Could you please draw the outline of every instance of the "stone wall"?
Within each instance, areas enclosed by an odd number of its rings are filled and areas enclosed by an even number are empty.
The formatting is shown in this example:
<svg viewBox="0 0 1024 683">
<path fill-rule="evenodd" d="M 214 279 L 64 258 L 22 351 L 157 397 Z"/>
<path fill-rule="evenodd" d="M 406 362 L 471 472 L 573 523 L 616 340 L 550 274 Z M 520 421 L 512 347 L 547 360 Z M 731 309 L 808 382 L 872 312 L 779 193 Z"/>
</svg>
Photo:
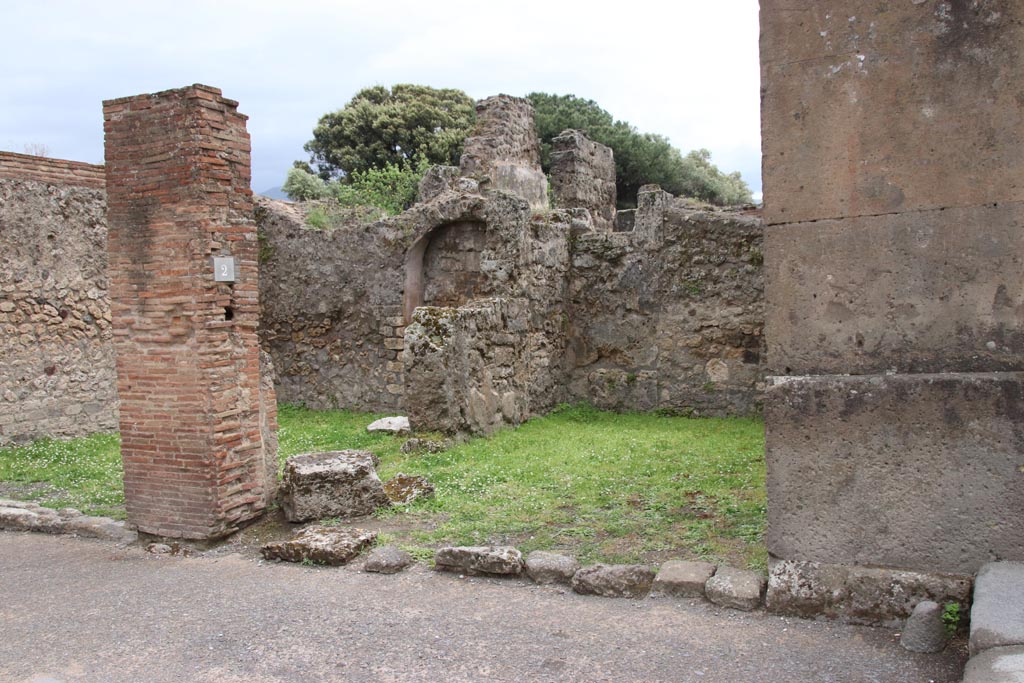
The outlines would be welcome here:
<svg viewBox="0 0 1024 683">
<path fill-rule="evenodd" d="M 1024 5 L 1015 1 L 907 3 L 821 2 L 797 12 L 780 0 L 762 0 L 762 111 L 765 194 L 768 364 L 773 380 L 766 397 L 769 551 L 778 558 L 970 574 L 990 559 L 1024 560 L 1021 408 L 1024 404 L 1024 187 L 1024 105 L 1017 84 L 1024 69 Z"/>
<path fill-rule="evenodd" d="M 527 99 L 499 95 L 479 101 L 476 106 L 477 122 L 473 135 L 466 139 L 460 165 L 462 175 L 478 180 L 484 189 L 503 190 L 524 198 L 533 209 L 542 209 L 548 206 L 547 180 L 540 163 L 540 143 L 536 133 L 532 106 Z"/>
<path fill-rule="evenodd" d="M 640 191 L 635 229 L 629 232 L 593 232 L 579 235 L 573 242 L 569 308 L 569 396 L 573 401 L 589 401 L 599 407 L 618 410 L 665 410 L 674 413 L 704 415 L 746 415 L 759 413 L 763 388 L 765 340 L 763 335 L 762 226 L 758 216 L 698 206 L 649 186 Z"/>
<path fill-rule="evenodd" d="M 559 208 L 579 208 L 588 210 L 595 228 L 599 233 L 613 230 L 616 220 L 616 172 L 612 148 L 591 140 L 582 132 L 574 130 L 566 130 L 552 140 L 551 161 L 551 184 L 555 205 Z"/>
<path fill-rule="evenodd" d="M 117 428 L 117 400 L 107 284 L 105 192 L 75 185 L 80 181 L 75 175 L 66 182 L 55 176 L 52 181 L 0 179 L 0 359 L 0 445 L 45 436 L 73 437 Z M 33 165 L 52 169 L 57 160 L 38 159 Z M 12 155 L 23 161 L 24 155 Z"/>
<path fill-rule="evenodd" d="M 405 235 L 393 222 L 379 221 L 375 215 L 362 212 L 338 212 L 325 230 L 306 225 L 306 207 L 258 197 L 256 217 L 260 238 L 261 340 L 273 359 L 277 377 L 277 395 L 280 402 L 301 404 L 317 409 L 344 407 L 375 411 L 395 411 L 399 407 L 403 385 L 400 354 L 404 329 L 402 314 L 402 289 Z"/>
<path fill-rule="evenodd" d="M 276 404 L 272 389 L 264 383 L 257 330 L 259 321 L 258 246 L 250 186 L 250 145 L 245 116 L 215 88 L 195 84 L 182 89 L 104 101 L 105 165 L 108 193 L 108 262 L 120 413 L 121 449 L 128 520 L 138 531 L 160 536 L 211 540 L 231 533 L 266 510 L 276 492 L 277 462 L 272 432 L 276 429 Z M 232 259 L 233 268 L 214 270 L 216 258 Z"/>
<path fill-rule="evenodd" d="M 101 190 L 105 189 L 104 166 L 79 162 L 0 151 L 0 178 L 20 180 L 30 180 L 42 183 L 65 186 L 83 187 Z"/>
</svg>

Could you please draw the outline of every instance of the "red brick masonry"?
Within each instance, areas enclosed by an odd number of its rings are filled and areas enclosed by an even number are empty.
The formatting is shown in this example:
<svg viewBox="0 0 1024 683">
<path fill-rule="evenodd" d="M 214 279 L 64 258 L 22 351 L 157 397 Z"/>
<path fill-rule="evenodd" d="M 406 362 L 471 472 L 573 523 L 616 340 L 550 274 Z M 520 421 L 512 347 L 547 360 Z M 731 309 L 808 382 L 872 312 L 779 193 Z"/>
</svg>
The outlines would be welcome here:
<svg viewBox="0 0 1024 683">
<path fill-rule="evenodd" d="M 141 531 L 159 536 L 206 539 L 224 536 L 263 512 L 275 492 L 277 454 L 265 446 L 260 424 L 277 427 L 272 388 L 261 393 L 257 327 L 259 312 L 257 272 L 258 249 L 250 188 L 250 142 L 244 115 L 214 87 L 196 86 L 104 102 L 110 288 L 121 407 L 120 420 L 128 518 Z M 211 257 L 231 255 L 235 260 L 235 282 L 215 282 Z"/>
<path fill-rule="evenodd" d="M 21 180 L 28 180 L 60 185 L 68 185 L 86 187 L 96 189 L 104 189 L 105 185 L 104 166 L 100 165 L 0 151 L 0 177 Z"/>
</svg>

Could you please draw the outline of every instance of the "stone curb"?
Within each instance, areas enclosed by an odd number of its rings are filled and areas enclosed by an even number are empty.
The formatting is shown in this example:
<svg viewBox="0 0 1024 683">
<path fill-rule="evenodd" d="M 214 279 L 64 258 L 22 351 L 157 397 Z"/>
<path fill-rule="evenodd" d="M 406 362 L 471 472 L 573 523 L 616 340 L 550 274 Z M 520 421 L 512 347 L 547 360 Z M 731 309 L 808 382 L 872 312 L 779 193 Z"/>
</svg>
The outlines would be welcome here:
<svg viewBox="0 0 1024 683">
<path fill-rule="evenodd" d="M 50 509 L 31 502 L 0 499 L 0 530 L 19 531 L 79 536 L 128 544 L 138 540 L 138 533 L 128 528 L 124 522 L 105 517 L 86 516 L 74 508 Z"/>
</svg>

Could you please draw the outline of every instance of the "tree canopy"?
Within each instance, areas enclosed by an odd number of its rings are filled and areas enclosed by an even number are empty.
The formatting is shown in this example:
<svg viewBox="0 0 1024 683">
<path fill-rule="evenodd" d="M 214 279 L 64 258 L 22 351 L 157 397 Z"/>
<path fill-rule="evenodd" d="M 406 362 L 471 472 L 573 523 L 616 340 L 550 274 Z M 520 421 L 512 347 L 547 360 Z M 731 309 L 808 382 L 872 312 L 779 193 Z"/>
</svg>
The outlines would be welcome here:
<svg viewBox="0 0 1024 683">
<path fill-rule="evenodd" d="M 388 178 L 401 176 L 402 187 L 423 164 L 458 165 L 465 138 L 471 133 L 475 120 L 475 102 L 459 89 L 437 89 L 420 85 L 400 84 L 392 87 L 374 86 L 359 91 L 342 109 L 322 116 L 305 148 L 310 155 L 310 163 L 296 161 L 295 167 L 326 180 L 341 180 L 340 185 L 373 184 L 374 188 L 393 182 L 367 173 L 383 171 Z M 612 148 L 616 162 L 618 204 L 622 207 L 634 205 L 639 187 L 653 182 L 672 194 L 691 197 L 719 205 L 738 204 L 752 201 L 750 190 L 738 173 L 723 174 L 711 161 L 709 152 L 703 148 L 684 155 L 662 135 L 639 132 L 627 122 L 617 120 L 593 101 L 573 96 L 534 92 L 527 96 L 535 109 L 536 125 L 542 148 L 542 167 L 549 173 L 551 140 L 567 128 L 581 130 L 594 140 Z M 333 196 L 344 190 L 313 187 L 308 179 L 297 176 L 289 179 L 296 195 L 323 192 Z"/>
<path fill-rule="evenodd" d="M 545 171 L 549 170 L 551 140 L 565 129 L 571 128 L 583 131 L 592 139 L 613 149 L 616 166 L 618 202 L 620 206 L 635 205 L 637 192 L 642 185 L 654 183 L 672 194 L 691 197 L 719 205 L 740 204 L 752 201 L 751 191 L 738 173 L 724 174 L 710 160 L 710 152 L 704 149 L 692 151 L 684 157 L 664 136 L 639 132 L 627 122 L 616 120 L 595 102 L 572 95 L 558 95 L 535 92 L 527 95 L 535 110 L 537 130 L 542 144 L 542 165 Z"/>
<path fill-rule="evenodd" d="M 471 131 L 475 118 L 475 103 L 467 94 L 458 89 L 437 89 L 422 85 L 398 84 L 389 89 L 383 86 L 374 86 L 361 90 L 340 110 L 324 115 L 314 129 L 313 138 L 303 147 L 310 154 L 317 173 L 326 180 L 369 170 L 402 165 L 420 154 L 432 164 L 458 165 L 464 139 Z"/>
</svg>

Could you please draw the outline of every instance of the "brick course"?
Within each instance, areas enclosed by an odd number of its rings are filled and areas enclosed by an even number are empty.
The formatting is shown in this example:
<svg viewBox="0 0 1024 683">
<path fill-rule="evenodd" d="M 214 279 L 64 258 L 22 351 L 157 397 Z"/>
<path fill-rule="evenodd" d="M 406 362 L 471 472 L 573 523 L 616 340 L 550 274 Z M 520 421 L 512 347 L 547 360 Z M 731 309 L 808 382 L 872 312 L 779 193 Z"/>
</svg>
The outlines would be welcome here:
<svg viewBox="0 0 1024 683">
<path fill-rule="evenodd" d="M 35 181 L 57 185 L 84 187 L 94 189 L 104 189 L 105 185 L 104 167 L 101 165 L 0 151 L 0 178 Z"/>
<path fill-rule="evenodd" d="M 256 332 L 259 314 L 256 234 L 250 188 L 250 145 L 245 116 L 215 88 L 196 86 L 104 102 L 110 289 L 121 408 L 120 421 L 128 519 L 143 532 L 161 536 L 206 539 L 227 535 L 263 512 L 275 492 L 276 453 L 263 441 L 277 425 L 272 389 L 261 383 L 259 347 Z M 236 281 L 214 282 L 212 256 L 234 256 Z"/>
</svg>

